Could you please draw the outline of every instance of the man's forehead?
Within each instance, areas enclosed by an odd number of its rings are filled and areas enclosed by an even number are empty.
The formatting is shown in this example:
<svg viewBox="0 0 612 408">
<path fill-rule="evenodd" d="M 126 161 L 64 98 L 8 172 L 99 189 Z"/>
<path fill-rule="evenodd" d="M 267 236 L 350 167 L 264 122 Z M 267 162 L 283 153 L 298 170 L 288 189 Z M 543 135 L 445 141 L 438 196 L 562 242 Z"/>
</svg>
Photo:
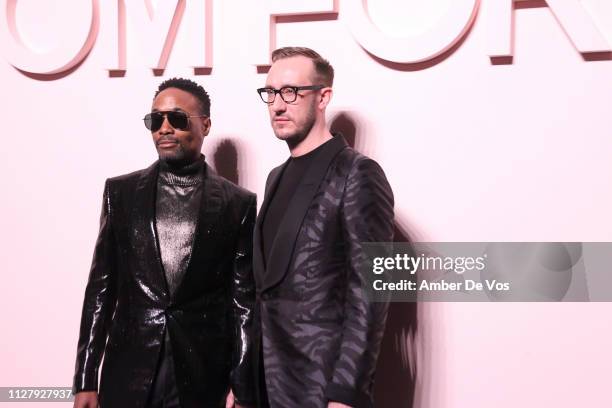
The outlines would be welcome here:
<svg viewBox="0 0 612 408">
<path fill-rule="evenodd" d="M 177 88 L 167 88 L 159 93 L 154 99 L 152 106 L 160 110 L 162 106 L 169 109 L 166 110 L 172 110 L 175 108 L 183 108 L 183 109 L 197 106 L 197 99 L 190 93 Z"/>
<path fill-rule="evenodd" d="M 314 65 L 311 59 L 301 56 L 291 57 L 278 60 L 272 64 L 266 80 L 266 85 L 272 86 L 299 85 L 304 85 L 309 81 L 314 71 Z"/>
</svg>

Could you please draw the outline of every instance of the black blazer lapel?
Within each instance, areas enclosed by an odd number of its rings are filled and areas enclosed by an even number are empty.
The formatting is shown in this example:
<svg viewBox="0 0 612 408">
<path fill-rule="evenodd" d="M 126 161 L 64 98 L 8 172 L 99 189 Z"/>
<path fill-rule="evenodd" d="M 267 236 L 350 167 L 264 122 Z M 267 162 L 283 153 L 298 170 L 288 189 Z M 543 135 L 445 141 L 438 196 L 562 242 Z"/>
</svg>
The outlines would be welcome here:
<svg viewBox="0 0 612 408">
<path fill-rule="evenodd" d="M 265 268 L 262 290 L 266 290 L 279 283 L 284 277 L 287 272 L 293 253 L 298 234 L 301 228 L 303 220 L 315 195 L 319 189 L 320 185 L 328 170 L 329 166 L 338 153 L 347 146 L 345 139 L 340 135 L 333 138 L 317 155 L 289 203 L 287 211 L 283 217 L 270 252 L 270 258 Z"/>
<path fill-rule="evenodd" d="M 147 277 L 137 277 L 140 281 L 151 282 L 150 288 L 151 292 L 159 301 L 168 302 L 168 289 L 162 263 L 155 223 L 155 210 L 157 182 L 159 167 L 157 160 L 153 165 L 143 171 L 136 185 L 134 196 L 134 201 L 131 215 L 132 225 L 132 234 L 133 246 L 142 252 L 135 258 L 142 264 L 140 268 L 135 269 L 147 274 Z"/>
<path fill-rule="evenodd" d="M 203 263 L 201 258 L 214 253 L 215 242 L 212 238 L 215 234 L 216 228 L 220 227 L 218 224 L 219 218 L 223 211 L 224 203 L 222 191 L 219 176 L 206 164 L 200 207 L 190 254 L 185 273 L 174 295 L 173 302 L 181 297 L 189 296 L 189 291 L 202 286 L 190 284 L 199 279 L 214 278 L 211 276 L 202 276 L 203 271 L 201 267 Z M 196 257 L 192 256 L 196 253 Z"/>
<path fill-rule="evenodd" d="M 289 161 L 288 159 L 284 164 L 276 168 L 270 173 L 269 178 L 266 184 L 264 195 L 264 200 L 257 217 L 254 229 L 253 246 L 253 262 L 254 276 L 258 292 L 263 286 L 263 281 L 265 273 L 265 266 L 262 242 L 262 223 L 272 198 L 280 180 L 282 174 Z"/>
</svg>

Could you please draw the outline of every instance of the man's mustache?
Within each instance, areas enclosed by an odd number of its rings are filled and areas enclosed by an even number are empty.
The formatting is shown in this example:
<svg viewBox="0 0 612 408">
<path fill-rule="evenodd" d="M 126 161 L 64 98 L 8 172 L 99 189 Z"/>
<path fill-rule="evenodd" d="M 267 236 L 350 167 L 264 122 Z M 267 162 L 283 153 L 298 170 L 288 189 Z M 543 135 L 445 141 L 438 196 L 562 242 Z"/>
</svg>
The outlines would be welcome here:
<svg viewBox="0 0 612 408">
<path fill-rule="evenodd" d="M 162 137 L 155 143 L 158 145 L 165 142 L 173 142 L 178 144 L 178 139 L 173 137 Z"/>
<path fill-rule="evenodd" d="M 273 118 L 273 120 L 278 119 L 292 120 L 291 119 L 288 115 L 282 113 L 280 114 L 276 114 Z"/>
</svg>

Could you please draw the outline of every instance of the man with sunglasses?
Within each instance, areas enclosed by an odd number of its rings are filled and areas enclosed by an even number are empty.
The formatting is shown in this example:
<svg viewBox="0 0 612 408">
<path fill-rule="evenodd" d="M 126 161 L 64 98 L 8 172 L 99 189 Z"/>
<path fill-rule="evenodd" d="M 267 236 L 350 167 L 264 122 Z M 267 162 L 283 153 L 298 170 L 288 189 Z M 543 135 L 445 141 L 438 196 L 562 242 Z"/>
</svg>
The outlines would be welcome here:
<svg viewBox="0 0 612 408">
<path fill-rule="evenodd" d="M 201 151 L 203 140 L 210 130 L 210 100 L 205 90 L 193 81 L 175 77 L 162 83 L 155 94 L 151 112 L 145 115 L 144 124 L 151 133 L 160 160 L 146 169 L 106 180 L 100 229 L 84 300 L 74 379 L 75 408 L 94 408 L 149 407 L 153 408 L 200 407 L 237 407 L 254 404 L 251 356 L 251 328 L 255 295 L 252 271 L 252 234 L 256 211 L 255 195 L 218 176 L 206 163 Z M 98 368 L 103 355 L 104 361 L 98 393 Z"/>
<path fill-rule="evenodd" d="M 382 170 L 376 162 L 350 148 L 340 134 L 331 134 L 326 125 L 325 112 L 332 95 L 333 67 L 311 48 L 287 47 L 274 51 L 265 87 L 258 89 L 259 96 L 267 105 L 274 135 L 288 144 L 290 156 L 285 163 L 271 171 L 266 182 L 264 201 L 256 222 L 254 237 L 254 271 L 257 289 L 257 300 L 254 339 L 259 388 L 258 399 L 259 407 L 292 408 L 373 408 L 372 393 L 375 369 L 385 325 L 388 304 L 368 301 L 363 290 L 366 279 L 361 270 L 367 261 L 362 245 L 366 242 L 390 242 L 393 238 L 393 193 Z"/>
</svg>

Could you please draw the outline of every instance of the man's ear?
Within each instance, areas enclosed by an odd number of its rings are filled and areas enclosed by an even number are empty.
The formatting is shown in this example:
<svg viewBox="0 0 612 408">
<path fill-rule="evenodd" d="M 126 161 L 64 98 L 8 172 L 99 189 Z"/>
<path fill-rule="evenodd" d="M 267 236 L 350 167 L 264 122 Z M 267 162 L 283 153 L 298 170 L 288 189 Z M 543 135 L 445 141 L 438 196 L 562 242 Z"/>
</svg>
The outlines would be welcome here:
<svg viewBox="0 0 612 408">
<path fill-rule="evenodd" d="M 202 120 L 201 121 L 202 128 L 202 132 L 204 136 L 207 136 L 210 130 L 211 126 L 211 121 L 210 117 L 203 117 L 198 119 Z"/>
<path fill-rule="evenodd" d="M 333 93 L 333 91 L 331 87 L 326 87 L 321 89 L 320 94 L 319 108 L 321 109 L 325 109 L 329 103 L 332 97 Z"/>
</svg>

